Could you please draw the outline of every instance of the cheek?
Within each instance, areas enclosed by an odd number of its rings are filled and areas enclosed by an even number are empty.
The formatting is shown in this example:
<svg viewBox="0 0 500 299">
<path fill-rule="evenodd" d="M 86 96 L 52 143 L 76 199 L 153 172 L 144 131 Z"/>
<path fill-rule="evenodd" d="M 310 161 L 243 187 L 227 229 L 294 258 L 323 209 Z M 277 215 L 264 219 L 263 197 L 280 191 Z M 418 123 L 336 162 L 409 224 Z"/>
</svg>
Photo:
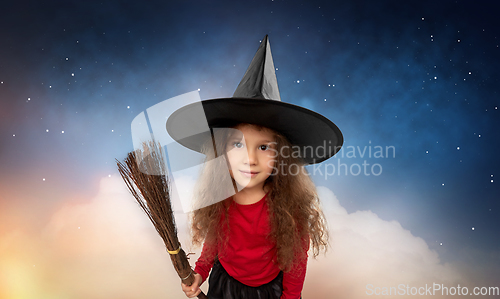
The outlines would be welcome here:
<svg viewBox="0 0 500 299">
<path fill-rule="evenodd" d="M 226 156 L 230 168 L 232 168 L 236 167 L 241 160 L 242 159 L 241 154 L 242 156 L 241 151 L 235 150 L 234 149 L 232 150 L 227 152 Z"/>
<path fill-rule="evenodd" d="M 265 165 L 267 168 L 272 170 L 275 166 L 276 162 L 276 158 L 272 156 L 267 156 L 269 157 L 266 157 L 265 161 Z"/>
</svg>

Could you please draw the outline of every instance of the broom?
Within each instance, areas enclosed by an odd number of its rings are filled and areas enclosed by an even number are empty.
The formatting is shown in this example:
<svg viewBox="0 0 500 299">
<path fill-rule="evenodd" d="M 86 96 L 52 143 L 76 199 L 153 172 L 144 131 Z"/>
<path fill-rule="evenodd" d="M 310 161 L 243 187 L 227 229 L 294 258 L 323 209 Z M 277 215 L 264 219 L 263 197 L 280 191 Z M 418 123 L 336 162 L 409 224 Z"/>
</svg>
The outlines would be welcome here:
<svg viewBox="0 0 500 299">
<path fill-rule="evenodd" d="M 147 173 L 166 174 L 166 169 L 161 148 L 153 141 L 143 144 L 143 151 L 139 150 L 128 153 L 123 163 L 116 160 L 119 172 L 131 193 L 134 197 L 139 205 L 146 214 L 163 240 L 177 274 L 181 279 L 183 283 L 189 286 L 194 282 L 194 275 L 185 252 L 181 247 L 177 235 L 177 229 L 170 199 L 169 180 L 166 175 L 152 175 Z M 208 298 L 202 291 L 197 297 L 201 299 L 206 299 Z M 140 166 L 137 161 L 141 161 Z"/>
</svg>

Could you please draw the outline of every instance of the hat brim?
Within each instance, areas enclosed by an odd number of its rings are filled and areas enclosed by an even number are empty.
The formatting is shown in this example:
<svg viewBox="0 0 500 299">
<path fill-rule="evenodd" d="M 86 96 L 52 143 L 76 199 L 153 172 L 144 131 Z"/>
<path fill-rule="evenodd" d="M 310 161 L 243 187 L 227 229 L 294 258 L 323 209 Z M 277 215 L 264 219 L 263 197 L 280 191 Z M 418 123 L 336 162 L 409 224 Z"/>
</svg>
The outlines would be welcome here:
<svg viewBox="0 0 500 299">
<path fill-rule="evenodd" d="M 200 123 L 211 128 L 232 127 L 240 123 L 249 123 L 264 126 L 283 134 L 295 146 L 301 150 L 301 158 L 308 164 L 320 163 L 331 157 L 340 150 L 343 143 L 343 135 L 337 126 L 331 121 L 322 115 L 310 110 L 296 105 L 274 100 L 250 98 L 221 98 L 201 101 L 202 111 L 199 103 L 194 103 L 183 107 L 175 111 L 167 120 L 166 128 L 171 137 L 182 145 L 200 153 L 202 144 L 210 137 L 210 132 L 206 130 L 200 130 Z M 200 122 L 201 110 L 206 118 L 206 122 Z"/>
</svg>

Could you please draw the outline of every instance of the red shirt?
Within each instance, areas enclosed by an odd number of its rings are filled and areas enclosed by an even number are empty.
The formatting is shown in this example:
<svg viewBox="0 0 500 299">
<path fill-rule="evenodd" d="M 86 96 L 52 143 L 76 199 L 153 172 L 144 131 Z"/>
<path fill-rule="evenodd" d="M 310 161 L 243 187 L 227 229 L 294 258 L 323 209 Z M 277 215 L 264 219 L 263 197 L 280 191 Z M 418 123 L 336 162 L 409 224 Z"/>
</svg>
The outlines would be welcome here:
<svg viewBox="0 0 500 299">
<path fill-rule="evenodd" d="M 269 239 L 270 226 L 268 208 L 266 196 L 259 201 L 249 205 L 241 205 L 232 201 L 228 211 L 230 230 L 229 241 L 225 249 L 221 243 L 216 246 L 211 246 L 205 242 L 200 258 L 196 262 L 195 271 L 201 275 L 205 282 L 217 254 L 221 264 L 230 276 L 244 284 L 254 287 L 267 283 L 274 279 L 280 271 L 276 261 L 277 251 L 275 242 Z M 307 261 L 307 248 L 305 248 L 303 257 L 294 264 L 291 271 L 284 273 L 283 280 L 283 290 L 282 299 L 299 299 L 301 293 L 305 277 Z M 225 229 L 223 224 L 220 229 Z"/>
</svg>

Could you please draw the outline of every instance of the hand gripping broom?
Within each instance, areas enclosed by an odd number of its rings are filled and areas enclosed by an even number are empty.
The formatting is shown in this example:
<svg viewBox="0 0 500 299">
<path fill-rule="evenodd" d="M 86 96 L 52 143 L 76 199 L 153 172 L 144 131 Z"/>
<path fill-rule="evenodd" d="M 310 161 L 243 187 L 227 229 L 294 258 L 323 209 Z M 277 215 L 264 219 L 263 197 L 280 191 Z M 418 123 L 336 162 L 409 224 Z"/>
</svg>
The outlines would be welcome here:
<svg viewBox="0 0 500 299">
<path fill-rule="evenodd" d="M 143 144 L 143 151 L 137 150 L 128 154 L 123 163 L 118 161 L 117 162 L 118 169 L 129 190 L 153 224 L 156 230 L 163 240 L 172 262 L 175 269 L 184 284 L 190 286 L 194 281 L 194 275 L 185 252 L 181 247 L 177 235 L 177 229 L 170 199 L 169 180 L 166 174 L 166 169 L 161 148 L 153 141 Z M 208 298 L 202 291 L 197 297 L 201 299 L 206 299 Z M 162 175 L 152 175 L 152 173 L 157 174 Z"/>
</svg>

